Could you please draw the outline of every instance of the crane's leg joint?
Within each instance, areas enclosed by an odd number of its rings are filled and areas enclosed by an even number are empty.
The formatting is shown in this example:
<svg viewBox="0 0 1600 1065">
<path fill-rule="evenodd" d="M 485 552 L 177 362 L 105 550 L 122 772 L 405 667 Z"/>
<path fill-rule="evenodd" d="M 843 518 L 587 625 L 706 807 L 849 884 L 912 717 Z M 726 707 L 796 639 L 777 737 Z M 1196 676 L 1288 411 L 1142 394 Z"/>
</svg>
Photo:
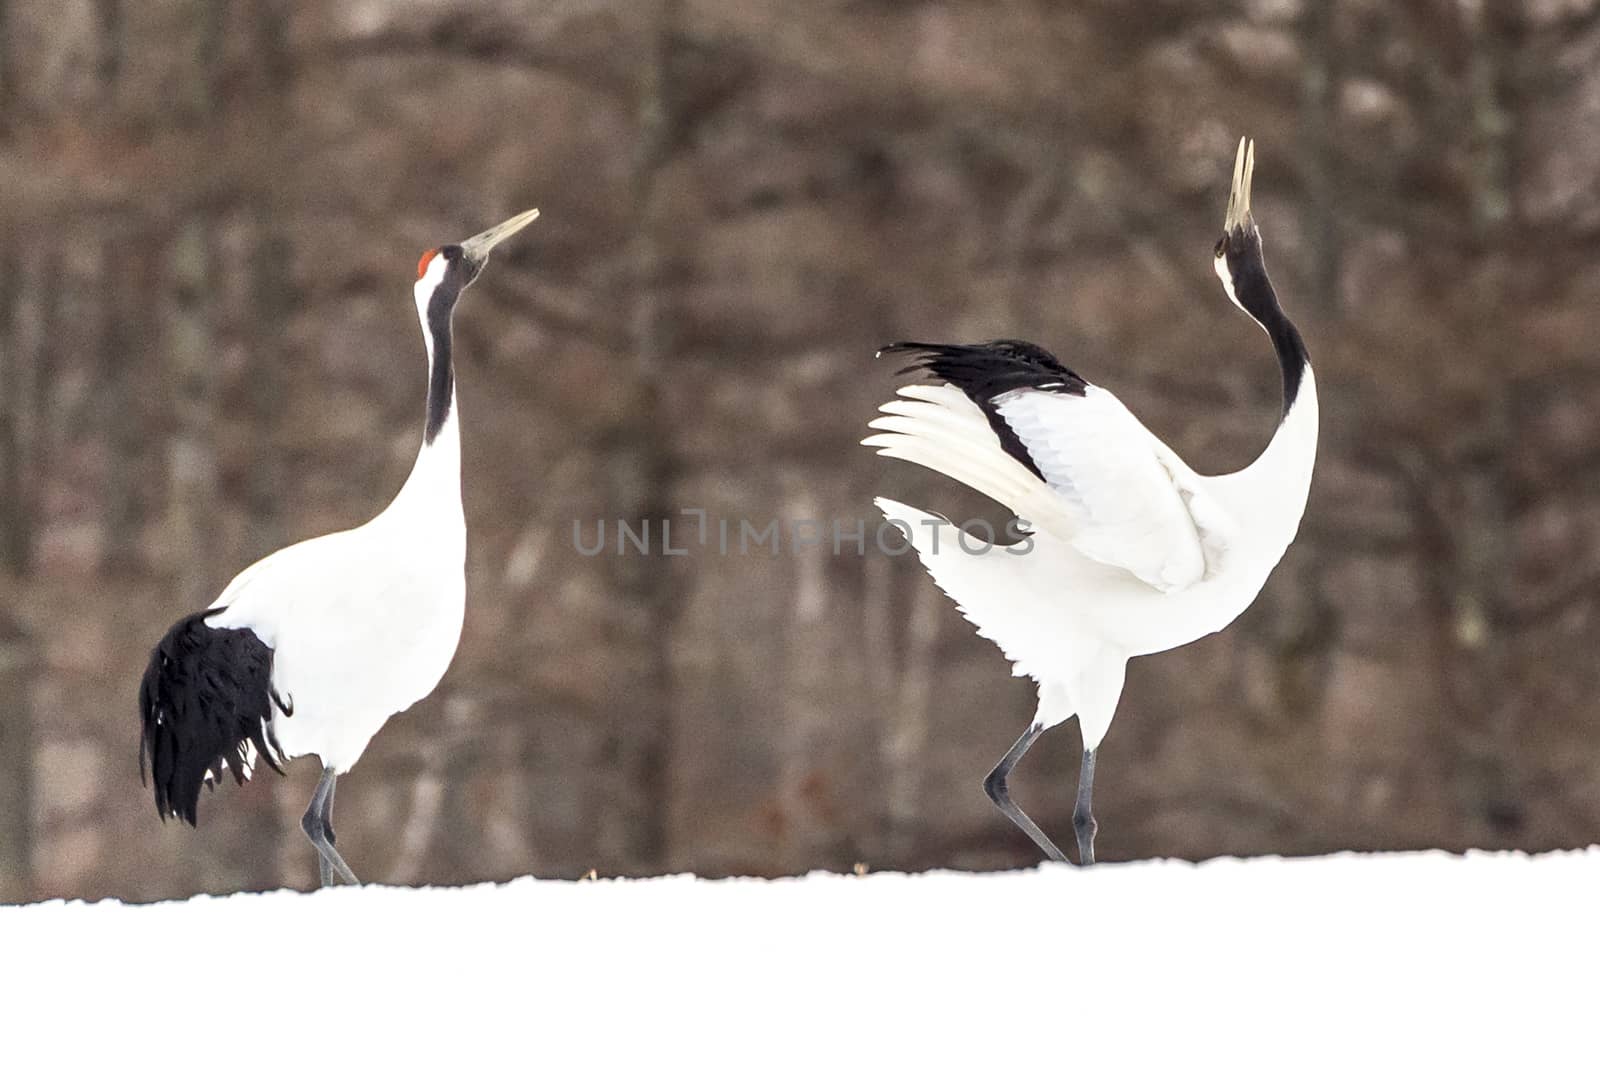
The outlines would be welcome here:
<svg viewBox="0 0 1600 1065">
<path fill-rule="evenodd" d="M 336 772 L 330 768 L 325 768 L 316 790 L 301 820 L 302 829 L 318 853 L 320 886 L 332 886 L 336 876 L 346 884 L 356 886 L 361 884 L 334 846 L 335 836 L 331 821 Z"/>
<path fill-rule="evenodd" d="M 1002 766 L 997 766 L 984 778 L 983 785 L 984 791 L 990 800 L 998 806 L 1004 806 L 1009 795 L 1006 774 L 1002 770 Z"/>
<path fill-rule="evenodd" d="M 1067 862 L 1066 856 L 1015 802 L 1009 795 L 1007 780 L 1010 773 L 1043 730 L 1036 721 L 1024 733 L 984 780 L 984 790 L 991 800 L 1011 822 L 1023 831 L 1051 860 Z"/>
</svg>

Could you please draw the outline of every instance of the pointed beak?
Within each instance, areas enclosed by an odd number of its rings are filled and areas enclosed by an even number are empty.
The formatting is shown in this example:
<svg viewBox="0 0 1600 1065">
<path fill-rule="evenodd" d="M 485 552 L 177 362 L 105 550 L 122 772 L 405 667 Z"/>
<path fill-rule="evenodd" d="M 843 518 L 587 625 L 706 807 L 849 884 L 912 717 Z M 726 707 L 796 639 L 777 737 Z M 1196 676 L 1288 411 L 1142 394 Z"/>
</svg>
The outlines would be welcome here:
<svg viewBox="0 0 1600 1065">
<path fill-rule="evenodd" d="M 1254 164 L 1254 147 L 1252 139 L 1242 137 L 1237 152 L 1230 195 L 1224 222 L 1225 233 L 1232 233 L 1235 229 L 1246 230 L 1254 226 L 1250 211 L 1250 203 Z"/>
<path fill-rule="evenodd" d="M 479 234 L 461 242 L 462 251 L 466 257 L 480 267 L 486 262 L 490 252 L 495 246 L 522 229 L 539 217 L 539 209 L 531 209 L 515 216 Z"/>
</svg>

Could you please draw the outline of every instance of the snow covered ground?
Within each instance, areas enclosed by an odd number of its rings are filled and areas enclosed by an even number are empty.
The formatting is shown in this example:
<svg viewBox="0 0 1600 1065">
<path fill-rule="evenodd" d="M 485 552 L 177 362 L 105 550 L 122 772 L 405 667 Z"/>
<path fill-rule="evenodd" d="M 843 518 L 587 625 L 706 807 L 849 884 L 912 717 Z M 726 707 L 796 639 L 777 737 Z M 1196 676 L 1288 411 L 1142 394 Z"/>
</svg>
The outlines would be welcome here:
<svg viewBox="0 0 1600 1065">
<path fill-rule="evenodd" d="M 818 875 L 792 880 L 521 881 L 459 889 L 368 888 L 195 899 L 155 905 L 56 903 L 0 909 L 0 1057 L 8 1061 L 142 1060 L 461 1061 L 814 1061 L 1500 1061 L 1595 1060 L 1598 850 L 1541 856 L 1424 854 L 1146 863 L 997 874 Z"/>
</svg>

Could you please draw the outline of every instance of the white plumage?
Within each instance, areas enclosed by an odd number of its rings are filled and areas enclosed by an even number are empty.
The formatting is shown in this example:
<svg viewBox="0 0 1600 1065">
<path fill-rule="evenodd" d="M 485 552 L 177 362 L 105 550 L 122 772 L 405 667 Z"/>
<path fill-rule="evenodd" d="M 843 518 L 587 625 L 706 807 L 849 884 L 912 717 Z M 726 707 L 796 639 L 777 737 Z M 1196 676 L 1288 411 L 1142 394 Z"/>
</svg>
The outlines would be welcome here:
<svg viewBox="0 0 1600 1065">
<path fill-rule="evenodd" d="M 1060 854 L 1006 795 L 1005 778 L 1037 733 L 1075 715 L 1082 731 L 1086 766 L 1075 820 L 1084 861 L 1092 861 L 1093 821 L 1089 806 L 1094 754 L 1116 713 L 1128 659 L 1177 647 L 1223 629 L 1250 605 L 1295 536 L 1309 492 L 1317 441 L 1318 405 L 1315 382 L 1298 333 L 1278 306 L 1261 259 L 1259 234 L 1248 212 L 1254 147 L 1241 142 L 1225 231 L 1215 259 L 1230 298 L 1266 329 L 1277 351 L 1285 383 L 1285 414 L 1267 450 L 1247 468 L 1222 476 L 1201 476 L 1147 429 L 1111 392 L 1085 382 L 1040 348 L 1017 340 L 978 345 L 898 344 L 884 351 L 921 353 L 921 366 L 946 384 L 903 387 L 870 426 L 880 431 L 863 442 L 885 455 L 919 464 L 956 479 L 1004 505 L 1034 530 L 1028 550 L 962 550 L 955 530 L 928 513 L 886 498 L 876 501 L 887 518 L 901 524 L 932 577 L 976 627 L 1040 688 L 1034 723 L 987 781 L 995 801 L 1054 858 Z"/>
<path fill-rule="evenodd" d="M 465 600 L 465 531 L 458 480 L 436 475 L 439 483 L 426 492 L 432 505 L 412 515 L 401 500 L 361 527 L 296 544 L 262 560 L 236 578 L 212 605 L 224 609 L 206 620 L 216 628 L 249 628 L 275 651 L 272 683 L 293 711 L 275 710 L 271 731 L 288 758 L 317 753 L 325 766 L 342 773 L 352 767 L 385 721 L 431 693 L 454 656 L 462 628 Z M 418 458 L 418 467 L 447 463 L 443 455 L 426 453 Z M 418 469 L 412 480 L 433 471 Z"/>
<path fill-rule="evenodd" d="M 420 261 L 414 293 L 427 353 L 429 387 L 423 441 L 409 478 L 387 508 L 362 526 L 291 545 L 253 564 L 235 577 L 206 611 L 181 619 L 157 647 L 141 687 L 141 759 L 152 768 L 158 812 L 195 822 L 199 790 L 230 771 L 242 782 L 260 755 L 272 762 L 314 753 L 323 761 L 323 776 L 302 823 L 318 853 L 322 882 L 357 882 L 333 845 L 331 813 L 336 777 L 352 768 L 384 723 L 433 691 L 455 655 L 464 620 L 466 531 L 462 504 L 460 430 L 452 359 L 451 318 L 456 302 L 482 269 L 492 247 L 536 218 L 531 210 L 465 242 L 431 250 Z"/>
<path fill-rule="evenodd" d="M 978 406 L 955 386 L 906 386 L 871 425 L 883 431 L 863 441 L 883 454 L 912 461 L 953 477 L 1003 504 L 1036 531 L 1027 553 L 961 548 L 955 528 L 933 515 L 890 499 L 876 500 L 884 515 L 912 528 L 911 542 L 930 573 L 968 618 L 1014 662 L 1014 674 L 1031 676 L 1043 685 L 1063 684 L 1092 663 L 1166 651 L 1221 630 L 1248 607 L 1294 538 L 1307 495 L 1317 439 L 1317 402 L 1309 371 L 1301 395 L 1266 452 L 1242 471 L 1212 478 L 1196 474 L 1105 390 L 1091 386 L 1086 397 L 1044 393 L 1015 393 L 997 405 L 1028 446 L 1048 480 L 1041 480 L 1001 449 Z M 1083 709 L 1085 742 L 1098 746 L 1120 693 L 1120 679 L 1115 689 L 1097 683 L 1095 695 L 1109 706 L 1075 695 L 1048 707 L 1041 698 L 1040 719 L 1047 728 Z M 962 456 L 953 468 L 940 464 L 945 453 Z M 945 539 L 933 550 L 935 528 Z M 1122 665 L 1099 667 L 1121 675 Z"/>
</svg>

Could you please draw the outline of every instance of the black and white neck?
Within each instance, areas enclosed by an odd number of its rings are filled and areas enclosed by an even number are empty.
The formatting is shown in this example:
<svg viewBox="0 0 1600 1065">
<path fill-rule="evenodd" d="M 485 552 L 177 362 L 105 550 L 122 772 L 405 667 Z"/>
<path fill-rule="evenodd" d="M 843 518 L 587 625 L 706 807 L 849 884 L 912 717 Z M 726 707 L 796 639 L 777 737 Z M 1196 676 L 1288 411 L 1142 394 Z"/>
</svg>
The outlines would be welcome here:
<svg viewBox="0 0 1600 1065">
<path fill-rule="evenodd" d="M 460 245 L 450 245 L 426 252 L 419 262 L 414 294 L 427 356 L 428 382 L 422 443 L 411 474 L 389 510 L 408 510 L 413 505 L 439 510 L 460 510 L 460 432 L 453 360 L 452 319 L 457 300 L 482 267 L 464 256 Z"/>
<path fill-rule="evenodd" d="M 481 271 L 482 263 L 466 256 L 460 245 L 447 245 L 424 254 L 420 261 L 414 293 L 427 351 L 429 366 L 429 381 L 423 446 L 432 446 L 443 429 L 455 421 L 456 405 L 452 334 L 453 311 L 462 293 Z"/>
<path fill-rule="evenodd" d="M 1282 310 L 1267 274 L 1261 250 L 1261 236 L 1252 222 L 1247 222 L 1247 227 L 1237 227 L 1225 233 L 1218 244 L 1214 267 L 1230 300 L 1262 327 L 1273 344 L 1280 366 L 1283 390 L 1282 414 L 1286 418 L 1297 400 L 1310 364 L 1309 354 L 1297 328 Z"/>
<path fill-rule="evenodd" d="M 1296 327 L 1283 311 L 1266 271 L 1260 232 L 1249 210 L 1254 164 L 1253 142 L 1241 139 L 1222 236 L 1215 247 L 1214 268 L 1230 300 L 1266 331 L 1277 356 L 1282 376 L 1282 405 L 1279 426 L 1265 452 L 1242 473 L 1250 481 L 1259 481 L 1265 492 L 1299 504 L 1291 507 L 1296 523 L 1304 504 L 1316 448 L 1319 416 L 1315 382 L 1306 345 Z"/>
</svg>

